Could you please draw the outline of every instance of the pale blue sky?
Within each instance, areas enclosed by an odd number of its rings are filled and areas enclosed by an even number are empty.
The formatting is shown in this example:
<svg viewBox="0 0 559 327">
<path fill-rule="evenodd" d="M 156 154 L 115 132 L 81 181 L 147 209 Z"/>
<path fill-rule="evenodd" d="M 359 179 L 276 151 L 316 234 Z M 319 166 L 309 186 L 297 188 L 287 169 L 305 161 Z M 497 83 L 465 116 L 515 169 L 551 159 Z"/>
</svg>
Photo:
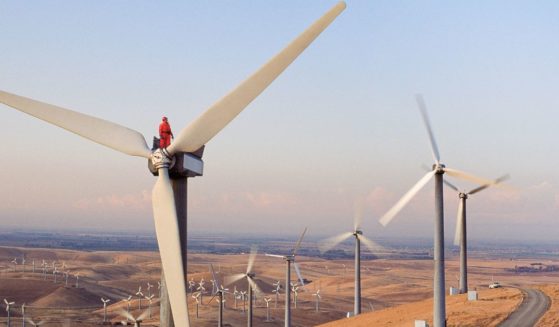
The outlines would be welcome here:
<svg viewBox="0 0 559 327">
<path fill-rule="evenodd" d="M 447 165 L 492 178 L 510 172 L 514 190 L 488 190 L 469 201 L 470 236 L 525 239 L 552 238 L 559 227 L 559 156 L 556 150 L 558 112 L 559 4 L 555 1 L 348 1 L 346 11 L 244 112 L 206 147 L 206 176 L 190 181 L 191 223 L 193 230 L 247 230 L 297 234 L 306 224 L 313 233 L 329 234 L 350 226 L 354 197 L 369 193 L 365 227 L 368 234 L 406 237 L 411 231 L 420 236 L 432 235 L 432 183 L 385 230 L 376 222 L 382 213 L 422 176 L 421 164 L 431 162 L 427 139 L 414 99 L 414 93 L 424 93 L 443 160 Z M 332 1 L 116 1 L 0 1 L 0 89 L 111 120 L 142 132 L 150 144 L 162 114 L 167 115 L 175 132 L 249 75 L 336 2 Z M 142 159 L 126 157 L 0 105 L 4 154 L 1 158 L 0 227 L 104 228 L 153 230 L 149 195 L 154 181 Z M 457 198 L 447 190 L 447 239 L 453 234 Z"/>
</svg>

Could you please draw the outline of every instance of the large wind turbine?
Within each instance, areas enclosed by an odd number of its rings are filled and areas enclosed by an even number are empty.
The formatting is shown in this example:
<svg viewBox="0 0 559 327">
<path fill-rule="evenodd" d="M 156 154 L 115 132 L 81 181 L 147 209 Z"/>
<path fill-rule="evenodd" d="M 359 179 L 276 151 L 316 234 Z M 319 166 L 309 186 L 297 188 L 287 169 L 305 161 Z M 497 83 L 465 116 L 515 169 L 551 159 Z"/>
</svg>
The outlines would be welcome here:
<svg viewBox="0 0 559 327">
<path fill-rule="evenodd" d="M 445 180 L 444 183 L 449 187 L 458 192 L 459 202 L 456 225 L 454 245 L 460 245 L 460 270 L 459 289 L 460 293 L 464 293 L 468 292 L 467 271 L 467 234 L 466 211 L 466 201 L 469 197 L 469 196 L 479 192 L 493 185 L 500 183 L 509 178 L 509 175 L 505 175 L 495 180 L 490 184 L 485 184 L 475 188 L 467 192 L 465 191 L 461 191 L 453 184 Z"/>
<path fill-rule="evenodd" d="M 278 255 L 265 253 L 266 256 L 275 257 L 284 259 L 286 262 L 285 302 L 285 316 L 284 327 L 291 327 L 291 304 L 290 300 L 291 270 L 291 262 L 294 265 L 297 275 L 302 286 L 304 287 L 304 282 L 302 277 L 300 273 L 300 270 L 295 260 L 296 253 L 300 246 L 307 229 L 305 228 L 290 255 Z"/>
<path fill-rule="evenodd" d="M 186 248 L 186 183 L 180 185 L 174 189 L 168 173 L 174 170 L 181 174 L 191 171 L 197 176 L 201 175 L 203 164 L 201 158 L 192 154 L 200 149 L 226 126 L 285 70 L 346 7 L 343 1 L 334 6 L 306 30 L 247 79 L 209 108 L 183 129 L 168 148 L 151 151 L 141 133 L 115 123 L 6 92 L 0 90 L 0 102 L 23 112 L 67 130 L 92 141 L 129 155 L 146 158 L 153 168 L 153 172 L 158 178 L 153 189 L 152 197 L 155 228 L 162 264 L 165 286 L 169 297 L 174 324 L 180 327 L 189 326 L 185 280 Z"/>
<path fill-rule="evenodd" d="M 361 267 L 360 263 L 361 251 L 361 241 L 373 252 L 381 248 L 381 246 L 364 236 L 361 227 L 364 204 L 362 200 L 357 200 L 355 204 L 354 221 L 354 227 L 352 232 L 346 232 L 336 236 L 324 240 L 319 247 L 320 252 L 324 253 L 328 251 L 351 236 L 355 237 L 355 266 L 354 306 L 354 315 L 359 315 L 361 312 Z"/>
<path fill-rule="evenodd" d="M 409 201 L 429 182 L 432 177 L 435 177 L 435 208 L 434 241 L 434 306 L 433 319 L 435 327 L 441 327 L 445 326 L 446 313 L 445 312 L 445 282 L 444 259 L 444 226 L 443 193 L 443 174 L 447 173 L 448 175 L 470 181 L 479 184 L 491 184 L 492 181 L 474 176 L 470 174 L 454 169 L 446 167 L 440 160 L 439 152 L 431 126 L 429 121 L 425 104 L 422 96 L 417 94 L 416 98 L 423 120 L 429 136 L 432 153 L 434 161 L 433 170 L 429 172 L 422 178 L 380 219 L 380 223 L 385 227 Z"/>
</svg>

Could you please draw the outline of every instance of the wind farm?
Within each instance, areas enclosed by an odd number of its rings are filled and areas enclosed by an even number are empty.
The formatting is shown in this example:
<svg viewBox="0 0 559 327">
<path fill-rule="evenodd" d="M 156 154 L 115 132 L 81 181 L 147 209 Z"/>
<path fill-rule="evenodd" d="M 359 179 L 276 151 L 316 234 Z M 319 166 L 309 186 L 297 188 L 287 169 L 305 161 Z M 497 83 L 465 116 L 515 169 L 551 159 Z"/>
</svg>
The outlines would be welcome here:
<svg viewBox="0 0 559 327">
<path fill-rule="evenodd" d="M 43 3 L 5 3 L 0 11 L 4 46 L 0 54 L 0 118 L 4 152 L 0 159 L 0 267 L 0 323 L 9 326 L 286 326 L 555 326 L 559 300 L 559 242 L 556 237 L 559 191 L 555 137 L 557 66 L 552 63 L 559 53 L 554 41 L 559 25 L 553 14 L 559 9 L 555 3 L 478 4 L 390 3 L 356 1 L 256 3 L 243 0 L 232 3 L 117 3 L 65 3 L 56 9 Z M 432 164 L 414 185 L 426 161 Z"/>
</svg>

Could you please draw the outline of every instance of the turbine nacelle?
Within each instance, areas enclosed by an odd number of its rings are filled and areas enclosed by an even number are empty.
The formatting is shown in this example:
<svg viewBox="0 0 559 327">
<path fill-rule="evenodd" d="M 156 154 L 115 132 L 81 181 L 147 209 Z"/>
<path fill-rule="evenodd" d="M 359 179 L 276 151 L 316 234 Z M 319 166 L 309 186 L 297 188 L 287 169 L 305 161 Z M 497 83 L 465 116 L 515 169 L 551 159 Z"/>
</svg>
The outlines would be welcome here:
<svg viewBox="0 0 559 327">
<path fill-rule="evenodd" d="M 203 147 L 194 152 L 179 152 L 171 156 L 166 149 L 157 149 L 153 151 L 148 161 L 148 167 L 151 173 L 155 176 L 159 176 L 159 168 L 169 168 L 169 176 L 172 178 L 193 177 L 202 176 L 204 164 L 202 157 L 205 147 Z"/>
<path fill-rule="evenodd" d="M 460 199 L 468 199 L 468 194 L 461 192 L 460 192 L 458 196 L 459 196 Z"/>
<path fill-rule="evenodd" d="M 443 164 L 439 162 L 438 162 L 434 164 L 433 165 L 432 167 L 436 174 L 444 174 L 446 166 Z"/>
</svg>

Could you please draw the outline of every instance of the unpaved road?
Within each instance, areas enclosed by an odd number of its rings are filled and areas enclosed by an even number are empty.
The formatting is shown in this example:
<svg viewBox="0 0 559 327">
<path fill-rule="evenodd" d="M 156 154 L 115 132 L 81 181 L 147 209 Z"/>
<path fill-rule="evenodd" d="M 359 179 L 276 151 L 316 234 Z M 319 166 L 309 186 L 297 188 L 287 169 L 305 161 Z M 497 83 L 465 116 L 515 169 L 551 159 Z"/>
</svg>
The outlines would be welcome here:
<svg viewBox="0 0 559 327">
<path fill-rule="evenodd" d="M 499 327 L 519 327 L 517 326 L 527 327 L 534 326 L 544 313 L 549 309 L 550 301 L 548 297 L 542 292 L 536 289 L 521 289 L 524 294 L 524 298 L 521 304 L 516 311 L 513 312 L 504 322 L 499 325 Z"/>
</svg>

